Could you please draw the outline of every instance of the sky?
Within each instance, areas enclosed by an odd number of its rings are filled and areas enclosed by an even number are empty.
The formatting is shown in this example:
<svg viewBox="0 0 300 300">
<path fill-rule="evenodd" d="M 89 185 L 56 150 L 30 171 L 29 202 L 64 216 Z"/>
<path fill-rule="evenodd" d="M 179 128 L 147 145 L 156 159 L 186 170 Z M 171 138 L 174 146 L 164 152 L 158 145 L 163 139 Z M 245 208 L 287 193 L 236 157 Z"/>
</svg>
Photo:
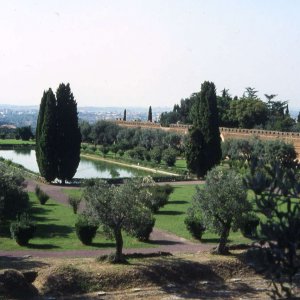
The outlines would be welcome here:
<svg viewBox="0 0 300 300">
<path fill-rule="evenodd" d="M 246 87 L 252 87 L 259 91 L 259 96 L 264 100 L 264 94 L 278 94 L 276 100 L 289 101 L 290 108 L 300 108 L 300 1 L 296 0 L 134 0 L 121 1 L 112 0 L 0 0 L 0 79 L 1 85 L 0 104 L 35 105 L 40 103 L 43 91 L 49 88 L 56 90 L 60 82 L 69 83 L 79 106 L 172 106 L 193 93 L 200 91 L 201 83 L 206 80 L 215 82 L 218 94 L 225 87 L 231 95 L 241 96 Z"/>
</svg>

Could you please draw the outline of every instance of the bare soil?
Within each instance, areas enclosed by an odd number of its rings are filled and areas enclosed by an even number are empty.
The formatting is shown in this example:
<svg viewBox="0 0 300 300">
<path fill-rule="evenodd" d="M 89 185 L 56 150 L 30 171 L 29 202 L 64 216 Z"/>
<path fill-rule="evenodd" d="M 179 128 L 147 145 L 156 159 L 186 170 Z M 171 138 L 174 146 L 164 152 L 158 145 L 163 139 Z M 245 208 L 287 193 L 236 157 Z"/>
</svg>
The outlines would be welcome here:
<svg viewBox="0 0 300 300">
<path fill-rule="evenodd" d="M 241 258 L 243 254 L 239 251 L 234 251 L 234 255 L 224 256 L 212 255 L 206 252 L 159 257 L 152 257 L 130 258 L 127 265 L 117 265 L 96 262 L 94 258 L 32 258 L 0 257 L 0 268 L 15 268 L 19 270 L 38 270 L 38 276 L 34 283 L 42 295 L 39 299 L 45 299 L 51 297 L 59 299 L 170 299 L 269 299 L 268 292 L 270 288 L 268 280 L 259 275 L 251 268 L 245 264 Z"/>
</svg>

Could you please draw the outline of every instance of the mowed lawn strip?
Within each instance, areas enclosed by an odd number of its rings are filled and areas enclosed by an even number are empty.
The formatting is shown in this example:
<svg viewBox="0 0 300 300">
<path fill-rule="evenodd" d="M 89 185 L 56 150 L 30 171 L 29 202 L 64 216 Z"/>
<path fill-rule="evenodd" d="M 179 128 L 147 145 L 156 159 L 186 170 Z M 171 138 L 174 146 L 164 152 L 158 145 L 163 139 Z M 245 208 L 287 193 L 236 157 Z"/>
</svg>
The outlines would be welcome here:
<svg viewBox="0 0 300 300">
<path fill-rule="evenodd" d="M 9 229 L 4 236 L 3 232 L 0 237 L 0 250 L 19 250 L 26 249 L 54 251 L 71 250 L 92 250 L 114 248 L 115 244 L 114 241 L 106 239 L 99 229 L 92 245 L 88 246 L 82 245 L 76 235 L 74 223 L 75 224 L 77 216 L 73 214 L 71 207 L 59 203 L 51 199 L 44 205 L 42 205 L 38 202 L 35 194 L 31 192 L 29 194 L 32 207 L 31 209 L 32 219 L 36 222 L 37 228 L 34 238 L 29 241 L 28 247 L 20 247 L 15 241 L 10 238 Z M 134 238 L 132 238 L 124 234 L 124 248 L 133 248 L 154 247 L 154 245 L 139 242 Z"/>
<path fill-rule="evenodd" d="M 34 145 L 35 143 L 35 141 L 27 141 L 12 139 L 0 139 L 0 145 Z"/>
</svg>

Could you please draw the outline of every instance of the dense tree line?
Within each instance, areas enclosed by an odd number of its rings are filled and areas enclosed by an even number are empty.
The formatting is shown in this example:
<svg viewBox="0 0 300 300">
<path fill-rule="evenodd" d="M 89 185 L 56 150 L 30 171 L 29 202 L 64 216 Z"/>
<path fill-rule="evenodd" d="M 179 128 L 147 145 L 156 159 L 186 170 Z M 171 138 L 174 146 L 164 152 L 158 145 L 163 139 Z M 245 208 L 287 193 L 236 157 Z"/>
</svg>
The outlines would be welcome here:
<svg viewBox="0 0 300 300">
<path fill-rule="evenodd" d="M 80 128 L 83 142 L 93 144 L 93 150 L 97 149 L 105 155 L 110 151 L 121 156 L 126 152 L 130 158 L 138 160 L 151 160 L 156 163 L 160 163 L 162 159 L 169 165 L 171 166 L 175 164 L 176 156 L 182 154 L 184 150 L 184 136 L 176 133 L 171 133 L 156 129 L 128 128 L 120 126 L 112 122 L 101 120 L 94 124 L 90 124 L 85 121 L 80 121 Z"/>
<path fill-rule="evenodd" d="M 22 127 L 14 128 L 1 127 L 0 130 L 0 139 L 20 139 L 26 141 L 27 141 L 34 138 L 34 134 L 33 134 L 31 126 L 26 126 Z"/>
<path fill-rule="evenodd" d="M 224 89 L 218 97 L 217 95 L 217 103 L 219 114 L 220 127 L 256 128 L 280 131 L 300 131 L 300 120 L 294 120 L 290 115 L 287 101 L 277 100 L 277 95 L 271 95 L 265 94 L 265 99 L 263 100 L 258 97 L 255 89 L 248 87 L 241 97 L 233 97 L 230 95 L 228 90 Z M 184 99 L 181 100 L 180 105 L 176 104 L 171 112 L 162 113 L 160 120 L 161 124 L 167 126 L 170 124 L 179 122 L 185 124 L 192 124 L 192 108 L 194 104 L 199 96 L 200 92 L 192 94 L 190 98 Z"/>
</svg>

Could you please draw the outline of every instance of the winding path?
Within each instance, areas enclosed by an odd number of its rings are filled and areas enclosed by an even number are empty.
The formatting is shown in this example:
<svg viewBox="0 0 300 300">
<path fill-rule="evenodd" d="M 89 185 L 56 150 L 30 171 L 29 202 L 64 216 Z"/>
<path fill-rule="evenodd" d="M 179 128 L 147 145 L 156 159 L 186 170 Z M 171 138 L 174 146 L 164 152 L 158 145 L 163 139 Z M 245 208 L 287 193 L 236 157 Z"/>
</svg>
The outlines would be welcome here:
<svg viewBox="0 0 300 300">
<path fill-rule="evenodd" d="M 134 248 L 124 249 L 124 254 L 140 253 L 145 254 L 162 252 L 177 253 L 193 253 L 211 250 L 214 246 L 210 244 L 195 243 L 186 239 L 156 228 L 154 228 L 149 240 L 156 248 Z M 100 249 L 98 250 L 76 250 L 54 251 L 29 250 L 11 251 L 0 251 L 0 256 L 13 256 L 18 257 L 22 256 L 45 257 L 96 257 L 100 255 L 111 253 L 112 249 Z M 38 183 L 39 187 L 53 199 L 63 204 L 68 205 L 68 196 L 62 192 L 62 186 L 58 185 L 47 185 L 42 183 Z M 27 190 L 33 192 L 38 182 L 31 180 L 27 180 Z M 194 181 L 190 182 L 172 182 L 171 185 L 188 184 L 193 184 L 202 183 L 199 181 L 197 182 Z M 76 189 L 76 187 L 64 187 L 64 189 Z"/>
</svg>

